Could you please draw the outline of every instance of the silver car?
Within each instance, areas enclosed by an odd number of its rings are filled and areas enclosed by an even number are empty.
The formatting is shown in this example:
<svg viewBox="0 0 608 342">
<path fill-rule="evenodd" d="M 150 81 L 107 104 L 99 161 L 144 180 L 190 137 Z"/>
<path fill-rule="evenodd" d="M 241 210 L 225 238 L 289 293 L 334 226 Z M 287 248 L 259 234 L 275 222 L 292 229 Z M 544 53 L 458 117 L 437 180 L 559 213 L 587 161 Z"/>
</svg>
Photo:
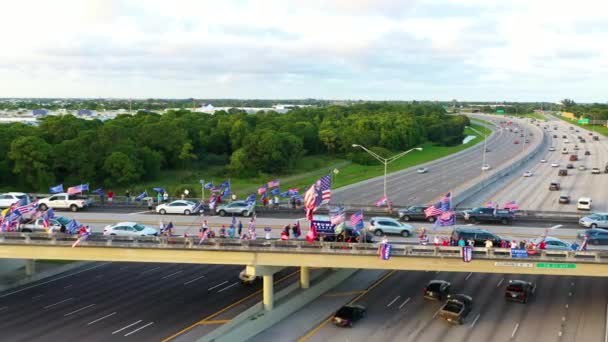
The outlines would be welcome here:
<svg viewBox="0 0 608 342">
<path fill-rule="evenodd" d="M 216 208 L 215 212 L 221 216 L 225 216 L 228 214 L 235 214 L 245 216 L 251 216 L 255 212 L 255 208 L 253 203 L 248 203 L 245 201 L 235 201 L 228 204 L 222 205 Z"/>
<path fill-rule="evenodd" d="M 608 213 L 594 213 L 594 214 L 587 216 L 583 217 L 579 220 L 579 224 L 584 227 L 589 228 L 608 228 Z"/>
<path fill-rule="evenodd" d="M 370 231 L 374 233 L 377 236 L 381 236 L 385 234 L 398 234 L 407 237 L 411 236 L 413 232 L 413 228 L 411 225 L 400 222 L 399 221 L 389 217 L 373 217 L 370 221 Z"/>
</svg>

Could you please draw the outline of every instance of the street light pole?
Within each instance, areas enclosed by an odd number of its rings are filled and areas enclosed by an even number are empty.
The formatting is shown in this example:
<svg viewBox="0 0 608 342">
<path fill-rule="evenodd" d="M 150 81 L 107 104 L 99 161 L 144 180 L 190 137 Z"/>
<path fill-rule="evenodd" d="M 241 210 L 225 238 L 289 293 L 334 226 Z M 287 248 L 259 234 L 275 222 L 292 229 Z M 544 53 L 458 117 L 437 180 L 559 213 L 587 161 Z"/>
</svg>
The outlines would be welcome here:
<svg viewBox="0 0 608 342">
<path fill-rule="evenodd" d="M 387 168 L 388 164 L 400 158 L 414 150 L 422 151 L 422 147 L 417 147 L 400 153 L 391 157 L 387 158 L 382 157 L 372 151 L 361 145 L 357 144 L 354 144 L 351 146 L 355 148 L 359 147 L 371 155 L 376 159 L 381 162 L 384 166 L 384 197 L 387 198 Z"/>
<path fill-rule="evenodd" d="M 486 149 L 487 143 L 487 135 L 482 133 L 474 128 L 470 126 L 464 126 L 474 131 L 479 134 L 484 136 L 484 145 L 482 157 L 482 172 L 485 172 L 484 168 L 483 168 L 486 163 L 486 153 L 487 147 Z"/>
</svg>

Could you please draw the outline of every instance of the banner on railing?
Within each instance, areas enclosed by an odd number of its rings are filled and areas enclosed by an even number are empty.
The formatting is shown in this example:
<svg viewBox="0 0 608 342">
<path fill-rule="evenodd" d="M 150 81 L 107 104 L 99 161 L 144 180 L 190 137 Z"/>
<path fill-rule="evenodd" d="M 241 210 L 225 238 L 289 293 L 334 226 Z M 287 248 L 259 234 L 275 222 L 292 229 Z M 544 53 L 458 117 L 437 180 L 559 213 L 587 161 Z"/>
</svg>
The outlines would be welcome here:
<svg viewBox="0 0 608 342">
<path fill-rule="evenodd" d="M 514 258 L 528 258 L 528 250 L 524 248 L 511 248 L 511 257 Z"/>
<path fill-rule="evenodd" d="M 390 258 L 391 248 L 392 248 L 390 244 L 386 243 L 382 243 L 380 247 L 380 258 L 383 260 L 389 260 Z"/>
<path fill-rule="evenodd" d="M 461 255 L 463 259 L 463 262 L 467 262 L 465 263 L 471 262 L 473 254 L 473 247 L 469 246 L 464 246 L 462 247 L 461 248 Z"/>
<path fill-rule="evenodd" d="M 336 226 L 331 223 L 331 221 L 312 220 L 312 224 L 315 226 L 317 234 L 325 234 L 323 235 L 335 234 L 335 228 Z"/>
</svg>

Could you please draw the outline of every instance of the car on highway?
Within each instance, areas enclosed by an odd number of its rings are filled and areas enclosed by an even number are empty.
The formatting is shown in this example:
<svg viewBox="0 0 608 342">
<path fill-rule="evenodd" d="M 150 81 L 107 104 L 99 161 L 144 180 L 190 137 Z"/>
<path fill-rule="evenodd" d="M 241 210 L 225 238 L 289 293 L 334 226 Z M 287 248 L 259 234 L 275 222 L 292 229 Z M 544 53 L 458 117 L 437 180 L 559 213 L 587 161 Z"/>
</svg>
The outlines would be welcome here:
<svg viewBox="0 0 608 342">
<path fill-rule="evenodd" d="M 608 230 L 604 229 L 596 228 L 588 229 L 577 234 L 577 239 L 582 240 L 587 239 L 587 243 L 590 244 L 597 245 L 608 244 Z"/>
<path fill-rule="evenodd" d="M 591 171 L 592 174 L 599 174 L 601 173 L 599 168 L 597 167 L 593 167 Z"/>
<path fill-rule="evenodd" d="M 168 214 L 180 214 L 189 215 L 193 213 L 195 208 L 197 204 L 191 201 L 183 200 L 177 200 L 172 202 L 158 205 L 155 209 L 156 213 L 163 215 Z"/>
<path fill-rule="evenodd" d="M 550 147 L 548 150 L 551 152 L 556 150 L 555 147 Z"/>
<path fill-rule="evenodd" d="M 553 162 L 552 164 L 551 162 L 551 167 L 559 167 L 560 166 L 559 163 L 555 162 Z"/>
<path fill-rule="evenodd" d="M 513 144 L 519 144 L 519 140 L 515 140 L 514 139 Z"/>
<path fill-rule="evenodd" d="M 9 192 L 1 194 L 0 195 L 0 208 L 7 208 L 19 201 L 23 198 L 26 198 L 26 203 L 24 204 L 28 204 L 32 201 L 31 200 L 28 194 L 20 192 Z"/>
<path fill-rule="evenodd" d="M 559 197 L 558 202 L 561 204 L 569 204 L 571 200 L 570 196 L 566 194 L 561 194 Z"/>
<path fill-rule="evenodd" d="M 579 150 L 579 149 L 578 145 L 575 145 L 573 149 L 575 150 Z"/>
<path fill-rule="evenodd" d="M 560 183 L 558 182 L 551 182 L 549 188 L 550 191 L 559 191 L 561 188 Z"/>
<path fill-rule="evenodd" d="M 135 222 L 119 222 L 119 223 L 108 225 L 103 229 L 103 235 L 108 236 L 158 236 L 158 230 Z"/>
<path fill-rule="evenodd" d="M 562 135 L 563 140 L 564 139 L 567 139 L 567 136 L 566 135 Z"/>
<path fill-rule="evenodd" d="M 567 169 L 560 169 L 558 172 L 558 176 L 567 176 L 568 174 Z"/>
<path fill-rule="evenodd" d="M 589 228 L 608 228 L 608 213 L 593 213 L 593 214 L 586 216 L 582 217 L 579 221 L 579 225 Z"/>
<path fill-rule="evenodd" d="M 247 273 L 247 268 L 244 268 L 239 274 L 239 279 L 241 284 L 244 285 L 251 285 L 255 284 L 256 281 L 260 279 L 260 277 L 252 274 Z"/>
<path fill-rule="evenodd" d="M 533 175 L 532 171 L 526 171 L 523 173 L 523 177 L 531 177 Z"/>
<path fill-rule="evenodd" d="M 343 327 L 352 327 L 354 323 L 358 321 L 366 316 L 366 308 L 360 305 L 345 305 L 338 310 L 332 317 L 332 321 L 335 325 Z"/>
<path fill-rule="evenodd" d="M 546 236 L 548 237 L 544 237 L 545 245 L 545 249 L 548 250 L 572 250 L 572 247 L 570 243 L 554 237 Z M 538 246 L 540 242 L 541 242 L 543 238 L 539 238 L 534 240 L 533 239 L 533 243 Z"/>
<path fill-rule="evenodd" d="M 444 280 L 431 280 L 424 289 L 423 296 L 426 299 L 436 300 L 440 301 L 447 297 L 450 293 L 451 283 Z"/>
<path fill-rule="evenodd" d="M 584 155 L 587 156 L 591 155 L 590 151 L 585 151 Z"/>
<path fill-rule="evenodd" d="M 425 212 L 423 211 L 429 207 L 428 205 L 416 205 L 406 208 L 398 210 L 398 216 L 401 220 L 405 221 L 418 220 L 424 220 L 433 223 L 437 217 L 433 216 L 427 218 Z"/>
<path fill-rule="evenodd" d="M 216 213 L 221 216 L 225 216 L 229 214 L 241 215 L 247 217 L 253 215 L 255 212 L 255 203 L 248 203 L 245 201 L 235 201 L 224 205 L 218 206 L 215 210 Z"/>
<path fill-rule="evenodd" d="M 569 169 L 574 169 L 574 165 L 570 163 L 566 165 L 566 168 Z"/>
<path fill-rule="evenodd" d="M 579 139 L 580 143 L 586 143 L 586 140 L 584 138 L 580 138 L 582 139 Z"/>
<path fill-rule="evenodd" d="M 558 136 L 557 135 L 553 135 L 553 138 L 558 138 Z"/>
<path fill-rule="evenodd" d="M 576 154 L 571 154 L 569 157 L 569 161 L 578 161 L 578 155 Z"/>
<path fill-rule="evenodd" d="M 400 235 L 404 237 L 408 237 L 412 235 L 413 231 L 413 227 L 411 225 L 400 222 L 399 221 L 389 217 L 371 217 L 369 224 L 370 224 L 369 231 L 377 236 L 381 236 L 387 234 L 396 234 Z"/>
<path fill-rule="evenodd" d="M 510 280 L 505 290 L 505 299 L 508 301 L 515 301 L 523 303 L 527 303 L 530 297 L 534 295 L 536 289 L 536 285 L 534 283 L 521 280 Z"/>
<path fill-rule="evenodd" d="M 474 246 L 479 247 L 484 247 L 487 239 L 491 240 L 494 246 L 499 246 L 502 240 L 505 240 L 499 236 L 484 229 L 463 227 L 458 227 L 453 230 L 452 234 L 452 238 L 457 241 L 461 238 L 467 241 L 471 239 L 474 241 Z"/>
<path fill-rule="evenodd" d="M 565 146 L 563 149 L 562 147 L 562 152 L 560 153 L 564 154 L 568 154 L 568 150 Z"/>
<path fill-rule="evenodd" d="M 439 310 L 437 314 L 440 317 L 451 323 L 456 324 L 463 324 L 468 314 L 472 311 L 473 301 L 470 296 L 463 294 L 455 294 L 453 295 L 448 295 L 448 298 L 446 302 Z"/>
<path fill-rule="evenodd" d="M 582 165 L 581 164 L 578 168 L 579 171 L 586 171 L 586 166 Z"/>
<path fill-rule="evenodd" d="M 599 136 L 594 135 L 593 138 L 593 140 L 598 141 L 599 141 Z"/>
<path fill-rule="evenodd" d="M 482 165 L 482 166 L 481 170 L 484 171 L 490 170 L 491 168 L 489 164 L 486 164 Z"/>
<path fill-rule="evenodd" d="M 422 174 L 426 173 L 428 172 L 428 168 L 424 167 L 419 168 L 417 169 L 417 173 Z"/>
<path fill-rule="evenodd" d="M 577 209 L 580 210 L 591 210 L 592 206 L 592 202 L 591 198 L 587 197 L 580 197 L 577 202 Z"/>
<path fill-rule="evenodd" d="M 548 162 L 544 159 L 541 159 L 540 162 L 541 163 L 545 163 Z"/>
</svg>

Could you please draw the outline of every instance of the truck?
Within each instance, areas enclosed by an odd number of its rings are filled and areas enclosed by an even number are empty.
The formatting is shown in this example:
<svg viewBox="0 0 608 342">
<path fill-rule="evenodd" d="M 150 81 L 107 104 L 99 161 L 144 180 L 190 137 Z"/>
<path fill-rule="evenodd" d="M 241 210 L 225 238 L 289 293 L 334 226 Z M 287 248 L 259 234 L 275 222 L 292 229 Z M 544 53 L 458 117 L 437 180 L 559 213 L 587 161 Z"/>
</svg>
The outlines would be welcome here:
<svg viewBox="0 0 608 342">
<path fill-rule="evenodd" d="M 46 198 L 38 200 L 40 210 L 47 210 L 48 208 L 59 209 L 68 209 L 74 212 L 81 210 L 91 205 L 92 200 L 76 195 L 65 193 L 59 193 Z"/>
<path fill-rule="evenodd" d="M 507 209 L 496 209 L 483 207 L 480 207 L 469 210 L 464 210 L 462 213 L 464 220 L 471 223 L 482 222 L 492 222 L 506 224 L 511 224 L 514 218 L 514 213 Z"/>
<path fill-rule="evenodd" d="M 259 278 L 258 276 L 252 275 L 247 273 L 247 268 L 244 268 L 239 274 L 239 279 L 242 285 L 253 285 Z"/>
<path fill-rule="evenodd" d="M 41 232 L 45 232 L 46 230 L 43 223 L 44 219 L 42 218 L 38 218 L 36 219 L 20 223 L 17 227 L 17 231 L 26 233 Z M 66 228 L 70 221 L 70 219 L 65 217 L 56 217 L 49 220 L 49 228 L 51 228 L 55 231 L 61 231 L 61 228 Z"/>
<path fill-rule="evenodd" d="M 467 295 L 463 294 L 456 294 L 454 295 L 448 295 L 448 298 L 446 302 L 441 308 L 438 313 L 438 316 L 453 324 L 463 324 L 466 317 L 472 310 L 473 301 L 471 297 Z"/>
</svg>

